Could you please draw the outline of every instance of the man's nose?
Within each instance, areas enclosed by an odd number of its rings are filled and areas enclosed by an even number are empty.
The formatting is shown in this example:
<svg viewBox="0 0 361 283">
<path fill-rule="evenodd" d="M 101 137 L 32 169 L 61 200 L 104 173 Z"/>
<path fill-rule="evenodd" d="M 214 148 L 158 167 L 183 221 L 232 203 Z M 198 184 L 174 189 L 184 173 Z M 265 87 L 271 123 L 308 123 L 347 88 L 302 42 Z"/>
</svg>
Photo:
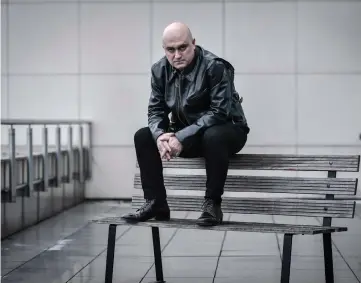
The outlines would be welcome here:
<svg viewBox="0 0 361 283">
<path fill-rule="evenodd" d="M 175 58 L 180 58 L 181 56 L 181 55 L 180 51 L 176 50 L 175 53 Z"/>
</svg>

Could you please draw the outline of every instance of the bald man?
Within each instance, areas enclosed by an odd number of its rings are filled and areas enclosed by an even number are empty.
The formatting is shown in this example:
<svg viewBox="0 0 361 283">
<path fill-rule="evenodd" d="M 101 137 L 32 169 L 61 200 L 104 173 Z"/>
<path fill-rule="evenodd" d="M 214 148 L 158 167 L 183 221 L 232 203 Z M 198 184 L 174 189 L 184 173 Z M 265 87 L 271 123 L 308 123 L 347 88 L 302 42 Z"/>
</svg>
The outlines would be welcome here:
<svg viewBox="0 0 361 283">
<path fill-rule="evenodd" d="M 165 28 L 162 39 L 165 56 L 153 65 L 151 69 L 151 92 L 148 109 L 148 127 L 142 128 L 135 133 L 134 140 L 144 194 L 145 202 L 143 206 L 135 212 L 124 215 L 123 218 L 129 221 L 146 221 L 152 218 L 159 220 L 170 220 L 170 213 L 163 178 L 162 159 L 205 157 L 207 180 L 204 202 L 201 208 L 201 215 L 197 221 L 198 225 L 216 225 L 222 223 L 223 217 L 221 206 L 223 190 L 228 170 L 229 157 L 242 149 L 246 143 L 249 129 L 241 104 L 241 100 L 234 86 L 234 68 L 230 63 L 196 44 L 191 32 L 186 24 L 175 22 Z"/>
</svg>

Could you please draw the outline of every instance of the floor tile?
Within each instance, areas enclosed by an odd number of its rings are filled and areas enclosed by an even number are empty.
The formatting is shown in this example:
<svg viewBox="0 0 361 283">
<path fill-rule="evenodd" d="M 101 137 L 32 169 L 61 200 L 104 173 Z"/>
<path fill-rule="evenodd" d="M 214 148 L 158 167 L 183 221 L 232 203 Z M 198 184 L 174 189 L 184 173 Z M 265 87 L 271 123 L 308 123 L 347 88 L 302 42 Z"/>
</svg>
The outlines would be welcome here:
<svg viewBox="0 0 361 283">
<path fill-rule="evenodd" d="M 94 257 L 105 251 L 106 247 L 106 245 L 93 245 L 73 244 L 69 244 L 64 246 L 58 245 L 53 246 L 52 248 L 45 252 L 48 252 L 46 253 L 60 254 L 70 256 Z"/>
<path fill-rule="evenodd" d="M 2 268 L 1 271 L 1 278 L 5 276 L 14 270 L 15 269 Z M 1 280 L 0 282 L 2 282 Z"/>
<path fill-rule="evenodd" d="M 221 231 L 209 231 L 195 230 L 185 229 L 177 231 L 177 232 L 172 240 L 164 250 L 162 255 L 166 256 L 219 256 L 223 239 L 225 233 Z"/>
<path fill-rule="evenodd" d="M 138 244 L 127 244 L 121 245 L 117 244 L 115 247 L 115 257 L 153 257 L 154 255 L 153 246 L 149 244 L 146 244 L 140 243 Z M 100 256 L 102 257 L 106 257 L 107 253 L 106 251 Z"/>
<path fill-rule="evenodd" d="M 2 260 L 7 261 L 11 261 L 24 262 L 30 260 L 39 254 L 45 251 L 46 249 L 47 248 L 41 249 L 36 249 L 38 248 L 30 249 L 26 248 L 20 249 L 8 249 L 4 248 L 6 249 L 2 249 L 1 254 Z"/>
<path fill-rule="evenodd" d="M 281 268 L 269 269 L 256 269 L 255 267 L 250 269 L 243 269 L 239 267 L 235 272 L 233 268 L 228 272 L 229 276 L 228 277 L 224 277 L 217 275 L 215 282 L 220 283 L 227 283 L 236 282 L 240 280 L 242 282 L 263 283 L 261 282 L 274 283 L 279 283 L 281 276 Z M 312 283 L 325 282 L 324 269 L 306 270 L 291 269 L 290 282 L 303 283 Z M 335 270 L 334 274 L 335 278 L 335 282 L 350 283 L 358 283 L 357 279 L 353 275 L 350 270 Z"/>
<path fill-rule="evenodd" d="M 1 268 L 2 270 L 9 269 L 11 270 L 16 268 L 17 267 L 18 267 L 23 264 L 25 263 L 21 261 L 5 261 L 4 259 L 4 262 L 2 257 Z M 3 274 L 3 273 L 4 272 L 0 273 Z"/>
<path fill-rule="evenodd" d="M 291 261 L 291 269 L 310 270 L 324 270 L 324 258 L 322 257 L 299 256 L 298 256 L 292 256 Z M 349 268 L 346 263 L 342 257 L 335 257 L 333 258 L 334 270 L 349 270 Z"/>
<path fill-rule="evenodd" d="M 213 277 L 207 278 L 190 278 L 186 277 L 180 278 L 171 277 L 167 277 L 163 279 L 167 282 L 165 283 L 187 283 L 191 282 L 202 283 L 213 283 Z M 156 280 L 156 278 L 150 278 L 146 277 L 142 282 L 143 283 L 154 283 Z"/>
<path fill-rule="evenodd" d="M 87 245 L 105 245 L 107 244 L 108 236 L 108 225 L 100 225 L 94 223 L 80 230 L 68 237 L 67 238 L 68 240 L 72 240 L 72 244 Z M 129 227 L 125 226 L 117 226 L 116 237 L 118 237 L 126 231 Z"/>
<path fill-rule="evenodd" d="M 55 270 L 65 270 L 71 268 L 73 269 L 77 265 L 80 269 L 86 265 L 93 260 L 93 257 L 88 256 L 77 256 L 62 254 L 55 252 L 45 252 L 32 260 L 24 264 L 21 268 L 23 270 L 48 269 Z"/>
<path fill-rule="evenodd" d="M 345 260 L 351 268 L 360 281 L 361 281 L 361 255 L 357 256 L 359 257 L 353 257 L 347 256 L 346 255 Z"/>
<path fill-rule="evenodd" d="M 321 269 L 317 270 L 318 269 L 312 270 L 298 270 L 292 269 L 291 271 L 291 275 L 290 282 L 294 283 L 306 283 L 325 282 L 325 277 L 324 270 Z M 355 277 L 350 270 L 335 270 L 334 273 L 334 282 L 341 283 L 358 283 L 358 281 Z"/>
<path fill-rule="evenodd" d="M 26 230 L 16 235 L 14 235 L 10 238 L 8 238 L 2 242 L 1 248 L 2 252 L 9 250 L 13 251 L 25 249 L 28 250 L 42 250 L 47 248 L 55 243 L 58 239 L 62 238 L 59 234 L 55 238 L 55 234 L 47 237 L 47 239 L 43 236 L 37 235 L 41 232 L 29 232 Z"/>
<path fill-rule="evenodd" d="M 113 273 L 114 282 L 124 282 L 120 280 L 133 280 L 133 282 L 139 282 L 140 280 L 146 273 L 152 265 L 155 260 L 151 257 L 116 257 L 114 262 L 114 266 Z M 98 257 L 91 263 L 83 269 L 76 275 L 79 277 L 83 277 L 104 278 L 105 273 L 106 259 L 105 257 Z"/>
<path fill-rule="evenodd" d="M 279 256 L 279 252 L 276 234 L 269 233 L 265 233 L 239 232 L 227 232 L 222 252 L 222 256 L 236 256 L 259 255 L 274 255 Z"/>
<path fill-rule="evenodd" d="M 213 277 L 215 272 L 218 259 L 217 257 L 164 257 L 162 261 L 163 263 L 163 272 L 165 278 L 181 277 L 188 278 L 202 278 Z M 147 278 L 151 277 L 155 277 L 155 267 L 153 266 L 151 270 L 147 274 Z"/>
<path fill-rule="evenodd" d="M 242 282 L 263 283 L 279 283 L 280 281 L 280 274 L 281 274 L 279 269 L 267 270 L 262 270 L 252 269 L 251 271 L 247 270 L 240 270 L 237 276 L 238 277 L 216 277 L 214 283 L 229 283 Z"/>
<path fill-rule="evenodd" d="M 252 278 L 253 273 L 261 274 L 265 274 L 272 277 L 275 269 L 281 268 L 281 262 L 279 256 L 246 256 L 244 257 L 221 257 L 218 265 L 216 277 L 218 278 L 222 277 L 227 278 L 243 278 L 244 275 L 246 279 L 247 278 Z"/>
<path fill-rule="evenodd" d="M 84 277 L 80 277 L 76 276 L 66 283 L 104 283 L 104 278 L 100 278 Z"/>
<path fill-rule="evenodd" d="M 36 283 L 43 282 L 52 283 L 67 282 L 70 278 L 74 276 L 77 271 L 76 266 L 74 270 L 70 269 L 66 270 L 36 269 L 28 270 L 30 269 L 18 269 L 3 277 L 1 282 L 5 283 L 9 282 L 14 283 Z"/>
<path fill-rule="evenodd" d="M 348 236 L 344 235 L 346 236 L 335 236 L 332 238 L 334 245 L 336 245 L 337 249 L 340 250 L 341 254 L 345 256 L 361 256 L 361 235 L 356 235 Z"/>
<path fill-rule="evenodd" d="M 150 227 L 131 227 L 131 229 L 126 233 L 118 240 L 117 239 L 116 245 L 137 244 L 141 243 L 145 245 L 149 245 L 152 246 L 153 244 L 152 235 L 152 231 Z M 176 231 L 176 229 L 174 228 L 160 228 L 159 230 L 161 247 L 163 248 L 165 246 Z"/>
<path fill-rule="evenodd" d="M 314 256 L 323 257 L 324 253 L 323 248 L 322 235 L 297 235 L 293 237 L 292 250 L 292 255 L 299 256 Z M 281 255 L 283 252 L 283 235 L 278 235 L 278 238 L 280 247 Z M 340 255 L 337 250 L 333 247 L 333 253 L 334 257 L 340 256 Z"/>
<path fill-rule="evenodd" d="M 169 283 L 187 283 L 191 282 L 202 283 L 212 283 L 213 281 L 213 277 L 209 278 L 176 278 L 172 277 L 174 278 L 165 278 L 166 282 Z M 82 277 L 78 277 L 76 276 L 66 283 L 104 283 L 104 279 L 100 278 Z M 114 279 L 113 282 L 116 283 L 137 283 L 140 281 L 136 281 L 129 279 L 130 280 L 118 278 L 118 280 Z M 146 278 L 142 280 L 142 283 L 154 283 L 156 280 L 155 276 L 154 278 Z"/>
</svg>

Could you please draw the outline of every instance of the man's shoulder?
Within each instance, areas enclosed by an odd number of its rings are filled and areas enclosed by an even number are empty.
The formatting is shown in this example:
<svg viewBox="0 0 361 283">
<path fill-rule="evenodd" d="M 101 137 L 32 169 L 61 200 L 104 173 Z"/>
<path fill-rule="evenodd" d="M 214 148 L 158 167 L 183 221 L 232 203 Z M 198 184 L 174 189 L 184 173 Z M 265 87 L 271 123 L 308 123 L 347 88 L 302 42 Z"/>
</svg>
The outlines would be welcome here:
<svg viewBox="0 0 361 283">
<path fill-rule="evenodd" d="M 159 60 L 152 64 L 151 69 L 152 76 L 159 77 L 161 77 L 164 72 L 166 71 L 167 65 L 167 60 L 165 56 L 159 59 Z"/>
<path fill-rule="evenodd" d="M 206 49 L 202 48 L 202 54 L 206 65 L 208 70 L 215 71 L 224 70 L 225 68 L 231 71 L 232 72 L 234 72 L 234 68 L 232 64 L 227 60 L 221 57 Z"/>
<path fill-rule="evenodd" d="M 223 77 L 223 73 L 226 71 L 230 76 L 231 80 L 233 80 L 234 76 L 234 68 L 232 64 L 227 60 L 221 57 L 216 55 L 210 51 L 202 48 L 202 52 L 204 60 L 203 60 L 206 65 L 207 74 L 217 81 L 219 81 L 219 79 Z"/>
</svg>

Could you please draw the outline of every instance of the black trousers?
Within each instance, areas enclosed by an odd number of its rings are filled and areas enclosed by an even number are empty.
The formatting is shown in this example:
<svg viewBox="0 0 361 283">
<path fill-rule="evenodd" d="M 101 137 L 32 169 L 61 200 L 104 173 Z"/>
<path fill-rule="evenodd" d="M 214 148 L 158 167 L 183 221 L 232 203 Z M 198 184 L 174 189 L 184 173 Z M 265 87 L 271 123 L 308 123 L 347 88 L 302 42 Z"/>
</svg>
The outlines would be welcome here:
<svg viewBox="0 0 361 283">
<path fill-rule="evenodd" d="M 211 127 L 205 130 L 203 134 L 192 137 L 187 144 L 184 144 L 180 157 L 185 158 L 204 157 L 205 159 L 207 180 L 205 185 L 206 189 L 205 197 L 210 198 L 220 204 L 224 190 L 224 186 L 227 175 L 230 156 L 240 151 L 244 146 L 247 140 L 247 134 L 241 126 L 231 122 L 224 124 Z M 162 200 L 166 199 L 166 192 L 164 184 L 162 163 L 156 143 L 153 139 L 149 127 L 138 129 L 134 136 L 134 141 L 137 159 L 139 164 L 142 186 L 145 199 L 157 199 Z"/>
</svg>

